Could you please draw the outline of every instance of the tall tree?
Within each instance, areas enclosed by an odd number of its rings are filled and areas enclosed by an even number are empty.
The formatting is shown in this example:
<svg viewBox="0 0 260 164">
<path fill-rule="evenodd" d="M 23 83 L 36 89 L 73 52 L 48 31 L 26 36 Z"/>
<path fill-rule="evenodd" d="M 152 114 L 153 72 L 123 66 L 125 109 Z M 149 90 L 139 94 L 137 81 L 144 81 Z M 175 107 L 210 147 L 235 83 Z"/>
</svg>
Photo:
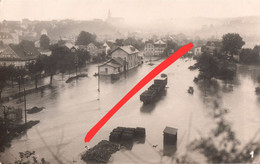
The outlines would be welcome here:
<svg viewBox="0 0 260 164">
<path fill-rule="evenodd" d="M 230 54 L 233 60 L 233 55 L 238 55 L 239 51 L 245 43 L 240 35 L 236 33 L 230 33 L 223 35 L 222 40 L 223 51 L 227 54 Z"/>
<path fill-rule="evenodd" d="M 26 77 L 27 72 L 25 68 L 15 68 L 15 81 L 18 83 L 19 93 L 21 92 L 21 85 L 24 80 L 25 75 Z"/>
<path fill-rule="evenodd" d="M 0 78 L 1 76 L 0 81 L 0 101 L 1 99 L 2 92 L 4 88 L 6 85 L 8 78 L 9 78 L 8 69 L 6 66 L 1 66 L 0 69 Z"/>
<path fill-rule="evenodd" d="M 50 44 L 50 40 L 48 36 L 44 34 L 42 36 L 41 34 L 40 41 L 40 47 L 43 49 L 48 49 Z"/>
<path fill-rule="evenodd" d="M 27 64 L 27 68 L 29 73 L 32 78 L 34 78 L 35 82 L 35 87 L 37 90 L 38 86 L 38 79 L 40 75 L 43 70 L 43 65 L 42 60 L 39 60 L 39 57 L 36 62 L 31 62 Z"/>
<path fill-rule="evenodd" d="M 49 56 L 46 56 L 43 62 L 43 69 L 46 71 L 44 72 L 50 76 L 50 85 L 52 85 L 53 77 L 56 72 L 57 68 L 57 63 L 58 61 L 54 59 L 54 56 L 53 55 Z"/>
<path fill-rule="evenodd" d="M 92 42 L 95 42 L 96 38 L 96 35 L 95 34 L 91 34 L 91 33 L 85 31 L 81 31 L 75 43 L 77 45 L 87 45 Z"/>
</svg>

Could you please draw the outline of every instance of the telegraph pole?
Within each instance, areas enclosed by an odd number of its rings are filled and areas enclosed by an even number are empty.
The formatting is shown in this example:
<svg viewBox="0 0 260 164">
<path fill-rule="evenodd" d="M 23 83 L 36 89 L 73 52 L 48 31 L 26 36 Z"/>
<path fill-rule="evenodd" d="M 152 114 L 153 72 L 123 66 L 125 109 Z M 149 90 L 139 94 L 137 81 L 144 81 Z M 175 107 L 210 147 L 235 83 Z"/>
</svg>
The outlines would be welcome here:
<svg viewBox="0 0 260 164">
<path fill-rule="evenodd" d="M 24 90 L 24 105 L 25 119 L 25 123 L 27 127 L 27 114 L 26 111 L 27 113 L 26 104 L 26 98 L 25 87 Z"/>
<path fill-rule="evenodd" d="M 75 55 L 75 65 L 76 75 L 77 77 L 77 73 L 78 61 L 78 57 L 76 53 Z"/>
<path fill-rule="evenodd" d="M 98 92 L 100 92 L 100 72 L 99 63 L 98 66 Z"/>
</svg>

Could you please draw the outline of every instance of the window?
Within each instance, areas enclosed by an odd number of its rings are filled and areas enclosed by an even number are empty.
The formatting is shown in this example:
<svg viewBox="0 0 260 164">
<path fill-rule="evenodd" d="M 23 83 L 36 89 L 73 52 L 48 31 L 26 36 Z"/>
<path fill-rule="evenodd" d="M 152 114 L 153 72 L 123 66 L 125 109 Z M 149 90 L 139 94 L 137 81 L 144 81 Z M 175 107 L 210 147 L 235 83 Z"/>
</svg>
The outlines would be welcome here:
<svg viewBox="0 0 260 164">
<path fill-rule="evenodd" d="M 105 68 L 105 72 L 108 73 L 108 68 Z"/>
</svg>

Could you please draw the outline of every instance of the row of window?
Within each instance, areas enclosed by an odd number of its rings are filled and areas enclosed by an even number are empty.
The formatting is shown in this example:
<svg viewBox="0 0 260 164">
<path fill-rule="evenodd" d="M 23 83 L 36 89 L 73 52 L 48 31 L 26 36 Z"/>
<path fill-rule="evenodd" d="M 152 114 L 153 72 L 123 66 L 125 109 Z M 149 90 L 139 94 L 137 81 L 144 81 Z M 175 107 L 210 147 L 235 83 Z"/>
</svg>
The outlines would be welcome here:
<svg viewBox="0 0 260 164">
<path fill-rule="evenodd" d="M 0 39 L 6 39 L 11 38 L 7 35 L 2 35 L 1 34 Z"/>
</svg>

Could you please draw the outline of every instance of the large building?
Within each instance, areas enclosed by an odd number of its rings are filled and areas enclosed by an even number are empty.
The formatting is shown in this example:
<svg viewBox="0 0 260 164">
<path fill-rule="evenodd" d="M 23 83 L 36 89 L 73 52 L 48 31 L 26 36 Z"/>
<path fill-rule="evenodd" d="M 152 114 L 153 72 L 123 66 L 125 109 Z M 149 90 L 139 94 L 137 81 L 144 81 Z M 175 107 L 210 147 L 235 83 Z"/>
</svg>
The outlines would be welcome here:
<svg viewBox="0 0 260 164">
<path fill-rule="evenodd" d="M 13 65 L 16 67 L 23 67 L 28 63 L 36 60 L 40 54 L 40 53 L 36 48 L 31 45 L 27 44 L 20 45 L 16 45 L 10 44 L 10 45 L 6 47 L 0 51 L 0 66 L 6 66 Z"/>
<path fill-rule="evenodd" d="M 130 45 L 126 46 L 122 46 L 117 48 L 111 52 L 111 56 L 112 58 L 116 58 L 119 57 L 127 62 L 127 69 L 130 69 L 135 67 L 139 65 L 140 63 L 140 59 L 138 57 L 139 51 L 134 47 Z"/>
<path fill-rule="evenodd" d="M 111 56 L 112 58 L 103 64 L 99 66 L 99 70 L 101 75 L 106 75 L 117 74 L 128 70 L 137 67 L 142 62 L 140 57 L 138 56 L 139 52 L 136 48 L 130 45 L 128 46 L 122 46 L 115 49 L 111 52 Z"/>
<path fill-rule="evenodd" d="M 147 41 L 145 45 L 144 51 L 144 55 L 147 56 L 158 56 L 162 55 L 167 46 L 167 44 L 161 40 L 158 40 L 157 42 Z"/>
</svg>

